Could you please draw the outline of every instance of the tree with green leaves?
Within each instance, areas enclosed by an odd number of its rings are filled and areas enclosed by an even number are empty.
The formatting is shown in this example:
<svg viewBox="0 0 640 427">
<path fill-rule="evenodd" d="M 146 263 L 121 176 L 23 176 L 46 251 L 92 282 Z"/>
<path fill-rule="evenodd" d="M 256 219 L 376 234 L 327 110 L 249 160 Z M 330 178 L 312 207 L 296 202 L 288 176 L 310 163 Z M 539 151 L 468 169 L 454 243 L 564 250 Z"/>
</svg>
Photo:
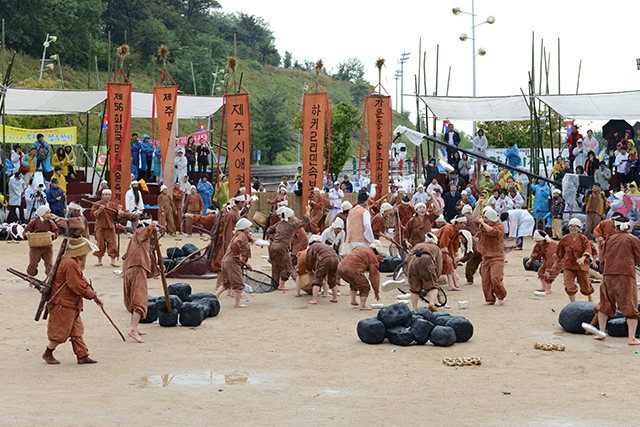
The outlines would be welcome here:
<svg viewBox="0 0 640 427">
<path fill-rule="evenodd" d="M 361 111 L 345 101 L 331 107 L 331 155 L 329 167 L 329 173 L 337 177 L 343 169 L 345 164 L 352 155 L 353 141 L 358 135 L 358 124 L 362 117 Z M 328 135 L 325 139 L 325 160 L 324 169 L 326 170 L 329 158 Z"/>
<path fill-rule="evenodd" d="M 289 122 L 290 118 L 285 109 L 285 99 L 283 95 L 275 91 L 269 91 L 266 95 L 257 98 L 254 104 L 258 106 L 253 109 L 252 120 L 252 143 L 253 147 L 261 150 L 264 154 L 267 164 L 272 165 L 275 163 L 277 156 L 293 147 L 294 139 L 289 127 Z"/>
<path fill-rule="evenodd" d="M 357 108 L 361 108 L 364 104 L 365 99 L 367 95 L 373 88 L 373 87 L 370 83 L 363 79 L 358 79 L 348 88 L 352 97 L 352 104 Z"/>
<path fill-rule="evenodd" d="M 335 79 L 348 81 L 355 82 L 364 78 L 364 66 L 359 59 L 354 57 L 339 63 L 337 73 L 333 76 Z"/>
</svg>

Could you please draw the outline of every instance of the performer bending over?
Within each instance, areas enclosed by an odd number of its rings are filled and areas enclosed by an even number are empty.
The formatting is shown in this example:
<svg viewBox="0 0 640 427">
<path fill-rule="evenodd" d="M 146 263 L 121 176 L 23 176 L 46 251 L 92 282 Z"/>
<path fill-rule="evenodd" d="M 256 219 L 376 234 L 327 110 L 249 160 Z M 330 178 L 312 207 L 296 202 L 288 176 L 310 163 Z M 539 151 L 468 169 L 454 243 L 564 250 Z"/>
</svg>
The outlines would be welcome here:
<svg viewBox="0 0 640 427">
<path fill-rule="evenodd" d="M 267 234 L 274 234 L 274 239 L 269 248 L 269 260 L 272 266 L 272 277 L 279 282 L 278 290 L 289 290 L 285 285 L 292 272 L 291 256 L 289 251 L 294 235 L 298 229 L 305 227 L 309 224 L 310 219 L 309 215 L 310 211 L 310 207 L 306 206 L 306 215 L 302 220 L 298 221 L 291 220 L 295 212 L 287 207 L 283 206 L 278 209 L 281 219 L 276 225 L 269 227 Z"/>
<path fill-rule="evenodd" d="M 614 316 L 617 305 L 627 320 L 629 345 L 640 345 L 640 341 L 635 336 L 640 314 L 638 310 L 638 301 L 635 266 L 640 266 L 640 240 L 628 232 L 629 226 L 629 220 L 625 217 L 615 217 L 615 225 L 619 232 L 608 239 L 605 243 L 600 257 L 603 274 L 603 279 L 600 289 L 600 302 L 594 308 L 598 315 L 600 330 L 604 333 L 609 316 Z M 594 339 L 605 339 L 599 336 Z"/>
<path fill-rule="evenodd" d="M 251 271 L 251 267 L 248 263 L 251 253 L 250 245 L 253 241 L 250 228 L 252 222 L 245 218 L 241 218 L 236 224 L 233 236 L 222 261 L 222 271 L 218 278 L 218 289 L 215 296 L 219 297 L 225 289 L 233 290 L 235 298 L 234 308 L 247 308 L 248 306 L 241 303 L 241 296 L 245 286 L 241 268 L 245 267 Z"/>
<path fill-rule="evenodd" d="M 96 361 L 90 358 L 88 349 L 83 339 L 84 328 L 80 315 L 83 308 L 83 298 L 95 301 L 101 308 L 103 304 L 82 273 L 78 262 L 93 250 L 89 241 L 81 237 L 76 239 L 70 239 L 69 244 L 65 252 L 65 257 L 60 262 L 51 287 L 51 299 L 47 306 L 49 313 L 47 332 L 49 342 L 42 357 L 49 364 L 59 364 L 60 362 L 52 355 L 57 346 L 71 339 L 72 347 L 77 359 L 77 364 L 96 363 Z"/>
<path fill-rule="evenodd" d="M 315 264 L 315 271 L 312 285 L 313 299 L 307 303 L 317 305 L 317 298 L 321 287 L 326 277 L 327 283 L 333 294 L 333 298 L 329 301 L 336 303 L 338 302 L 337 297 L 337 285 L 338 283 L 337 272 L 340 259 L 331 246 L 317 242 L 308 248 L 305 261 L 307 271 L 312 271 Z"/>
<path fill-rule="evenodd" d="M 427 291 L 427 301 L 432 302 L 437 301 L 438 289 L 439 291 L 438 279 L 441 274 L 443 263 L 443 256 L 441 250 L 438 246 L 438 240 L 436 236 L 430 232 L 425 235 L 425 242 L 415 245 L 407 256 L 405 265 L 404 272 L 410 285 L 411 299 L 413 310 L 418 309 L 418 300 L 423 291 Z"/>
<path fill-rule="evenodd" d="M 378 240 L 374 240 L 369 247 L 359 246 L 353 249 L 338 265 L 338 270 L 341 279 L 344 279 L 350 286 L 351 305 L 358 306 L 360 310 L 373 310 L 366 304 L 371 286 L 374 291 L 374 296 L 376 301 L 380 301 L 379 290 L 380 292 L 380 284 L 379 263 L 384 260 L 382 243 Z M 359 291 L 360 303 L 356 302 L 356 296 Z M 364 274 L 365 272 L 369 272 L 369 281 Z"/>
<path fill-rule="evenodd" d="M 580 233 L 582 226 L 581 220 L 574 218 L 569 221 L 569 229 L 570 233 L 562 238 L 558 244 L 554 257 L 555 261 L 553 269 L 560 268 L 560 261 L 564 260 L 563 273 L 565 291 L 573 303 L 576 299 L 575 295 L 579 291 L 575 284 L 576 278 L 580 287 L 580 292 L 588 297 L 588 301 L 592 302 L 592 296 L 594 289 L 589 280 L 589 263 L 588 261 L 592 254 L 591 244 L 585 236 Z"/>
<path fill-rule="evenodd" d="M 529 259 L 526 264 L 528 268 L 533 261 L 543 260 L 543 264 L 538 271 L 538 277 L 541 282 L 541 289 L 535 290 L 538 292 L 543 292 L 546 294 L 552 294 L 551 287 L 553 282 L 560 273 L 564 265 L 564 261 L 560 260 L 556 268 L 554 268 L 554 256 L 557 250 L 558 244 L 549 237 L 546 232 L 539 230 L 535 230 L 533 237 L 536 244 L 533 249 Z"/>
</svg>

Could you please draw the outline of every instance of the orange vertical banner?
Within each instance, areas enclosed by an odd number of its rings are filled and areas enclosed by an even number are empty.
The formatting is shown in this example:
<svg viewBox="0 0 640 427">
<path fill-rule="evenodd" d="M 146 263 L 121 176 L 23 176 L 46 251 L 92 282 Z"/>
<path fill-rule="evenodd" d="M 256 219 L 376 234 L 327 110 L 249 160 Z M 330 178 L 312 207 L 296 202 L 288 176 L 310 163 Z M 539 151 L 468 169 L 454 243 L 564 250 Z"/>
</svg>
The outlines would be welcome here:
<svg viewBox="0 0 640 427">
<path fill-rule="evenodd" d="M 371 183 L 376 185 L 376 200 L 386 195 L 389 191 L 389 155 L 391 132 L 391 100 L 390 96 L 373 95 L 366 98 L 367 117 L 368 125 L 371 168 Z"/>
<path fill-rule="evenodd" d="M 308 93 L 304 93 L 303 110 L 303 130 L 302 134 L 303 148 L 303 204 L 313 197 L 313 191 L 316 187 L 322 189 L 323 185 L 324 152 L 325 130 L 328 96 L 327 92 Z"/>
<path fill-rule="evenodd" d="M 172 85 L 170 86 L 158 86 L 154 87 L 154 92 L 157 112 L 158 128 L 158 139 L 160 144 L 163 172 L 165 169 L 165 164 L 168 152 L 169 142 L 173 129 L 174 117 L 176 113 L 176 106 L 178 90 L 178 86 Z"/>
<path fill-rule="evenodd" d="M 227 132 L 227 150 L 229 169 L 229 192 L 231 197 L 235 196 L 240 187 L 246 187 L 247 194 L 251 194 L 251 178 L 250 152 L 251 154 L 250 135 L 249 93 L 239 93 L 225 95 L 225 108 Z"/>
<path fill-rule="evenodd" d="M 109 155 L 110 187 L 112 191 L 112 201 L 124 208 L 125 204 L 124 195 L 129 189 L 131 181 L 131 145 L 130 141 L 131 129 L 131 107 L 132 85 L 128 83 L 116 83 L 108 82 L 108 96 L 107 109 L 108 119 L 107 136 Z"/>
</svg>

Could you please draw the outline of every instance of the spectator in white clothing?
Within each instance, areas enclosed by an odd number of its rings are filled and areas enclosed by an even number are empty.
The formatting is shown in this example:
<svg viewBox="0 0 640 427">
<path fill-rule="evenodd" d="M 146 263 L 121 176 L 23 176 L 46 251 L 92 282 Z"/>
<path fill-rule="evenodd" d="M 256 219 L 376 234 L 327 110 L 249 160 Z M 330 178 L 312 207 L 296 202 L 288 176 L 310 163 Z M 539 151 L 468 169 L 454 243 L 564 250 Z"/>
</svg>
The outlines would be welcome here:
<svg viewBox="0 0 640 427">
<path fill-rule="evenodd" d="M 587 160 L 589 150 L 585 148 L 583 144 L 583 140 L 581 138 L 577 140 L 577 147 L 573 149 L 574 161 L 574 170 L 578 166 L 582 166 L 583 171 Z"/>
<path fill-rule="evenodd" d="M 593 136 L 593 131 L 588 129 L 587 133 L 587 137 L 584 139 L 583 144 L 587 151 L 592 151 L 595 153 L 597 153 L 599 147 L 599 143 L 597 139 Z"/>
<path fill-rule="evenodd" d="M 424 190 L 424 189 L 423 185 L 418 185 L 418 190 L 414 195 L 412 199 L 412 204 L 414 207 L 419 203 L 426 203 L 430 198 L 430 197 Z"/>
<path fill-rule="evenodd" d="M 342 201 L 344 197 L 344 192 L 340 188 L 340 182 L 336 181 L 335 180 L 333 188 L 329 192 L 329 199 L 331 206 L 332 204 L 332 209 L 330 213 L 330 223 L 332 222 L 336 215 L 340 212 Z"/>
</svg>

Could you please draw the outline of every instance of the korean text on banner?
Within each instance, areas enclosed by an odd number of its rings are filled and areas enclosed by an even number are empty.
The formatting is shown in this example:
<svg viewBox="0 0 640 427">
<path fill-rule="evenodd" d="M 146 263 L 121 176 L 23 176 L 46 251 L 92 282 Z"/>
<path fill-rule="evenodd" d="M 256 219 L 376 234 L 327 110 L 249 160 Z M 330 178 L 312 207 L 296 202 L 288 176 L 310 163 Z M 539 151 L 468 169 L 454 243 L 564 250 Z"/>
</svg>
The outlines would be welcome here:
<svg viewBox="0 0 640 427">
<path fill-rule="evenodd" d="M 131 107 L 132 85 L 129 83 L 110 83 L 108 85 L 108 99 L 107 106 L 109 119 L 107 136 L 109 151 L 110 187 L 112 191 L 112 201 L 123 207 L 125 206 L 124 196 L 130 185 L 131 179 L 131 145 L 130 141 L 131 127 Z"/>
<path fill-rule="evenodd" d="M 250 179 L 251 170 L 250 161 L 250 124 L 249 101 L 249 94 L 244 93 L 226 95 L 225 106 L 227 133 L 227 149 L 229 161 L 229 187 L 230 195 L 235 195 L 240 187 L 245 187 L 247 191 L 247 195 L 251 193 Z"/>
<path fill-rule="evenodd" d="M 6 142 L 10 144 L 32 144 L 36 142 L 38 134 L 43 134 L 46 142 L 50 144 L 77 144 L 77 127 L 65 127 L 49 129 L 25 129 L 9 126 L 5 126 L 5 134 Z"/>
<path fill-rule="evenodd" d="M 171 86 L 158 86 L 154 88 L 155 99 L 156 103 L 158 127 L 158 138 L 160 142 L 163 171 L 165 169 L 170 137 L 172 132 L 177 100 L 178 86 L 173 85 Z"/>
<path fill-rule="evenodd" d="M 313 191 L 316 187 L 321 189 L 323 185 L 324 151 L 326 113 L 325 109 L 327 105 L 327 93 L 323 92 L 316 93 L 304 93 L 303 118 L 303 133 L 302 137 L 303 143 L 303 204 L 313 197 Z"/>
<path fill-rule="evenodd" d="M 389 96 L 384 96 L 374 95 L 366 97 L 369 139 L 371 166 L 371 183 L 377 185 L 376 199 L 385 196 L 389 190 L 389 153 L 391 129 L 391 100 Z"/>
</svg>

